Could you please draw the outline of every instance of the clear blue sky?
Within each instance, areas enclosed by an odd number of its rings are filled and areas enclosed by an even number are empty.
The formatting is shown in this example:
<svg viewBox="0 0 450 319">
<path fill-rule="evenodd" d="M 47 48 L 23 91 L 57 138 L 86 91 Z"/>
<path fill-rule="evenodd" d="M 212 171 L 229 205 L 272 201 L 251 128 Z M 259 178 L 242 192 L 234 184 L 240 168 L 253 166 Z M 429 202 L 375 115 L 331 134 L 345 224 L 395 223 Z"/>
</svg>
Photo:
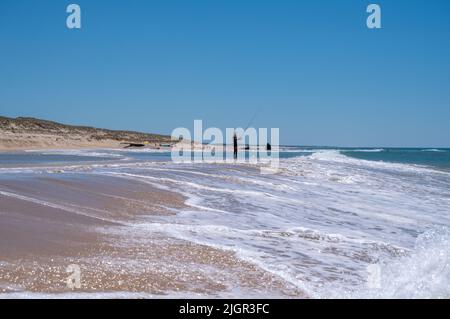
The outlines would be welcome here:
<svg viewBox="0 0 450 319">
<path fill-rule="evenodd" d="M 279 127 L 281 142 L 285 144 L 354 146 L 405 146 L 450 147 L 450 0 L 397 0 L 393 1 L 329 0 L 292 1 L 278 0 L 141 0 L 130 1 L 71 0 L 0 0 L 0 114 L 6 116 L 31 116 L 69 123 L 90 125 L 116 129 L 128 129 L 166 133 L 179 126 L 192 127 L 194 119 L 203 119 L 206 126 L 229 127 L 246 126 L 257 109 L 261 110 L 252 125 L 258 127 Z M 382 9 L 382 30 L 369 30 L 366 26 L 366 6 L 371 3 L 379 3 Z M 66 29 L 66 5 L 76 3 L 82 7 L 82 30 Z"/>
</svg>

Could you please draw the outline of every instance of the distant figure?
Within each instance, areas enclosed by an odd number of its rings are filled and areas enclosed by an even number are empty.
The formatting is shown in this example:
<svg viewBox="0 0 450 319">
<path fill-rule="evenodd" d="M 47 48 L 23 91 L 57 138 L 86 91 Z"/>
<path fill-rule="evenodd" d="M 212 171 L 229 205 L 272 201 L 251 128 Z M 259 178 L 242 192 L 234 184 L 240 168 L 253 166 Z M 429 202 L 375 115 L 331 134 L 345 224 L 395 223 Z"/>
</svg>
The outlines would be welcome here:
<svg viewBox="0 0 450 319">
<path fill-rule="evenodd" d="M 234 153 L 234 157 L 235 161 L 237 159 L 238 151 L 238 140 L 236 132 L 235 131 L 233 138 Z"/>
<path fill-rule="evenodd" d="M 269 143 L 267 143 L 266 149 L 267 151 L 271 151 L 272 149 L 271 144 Z"/>
</svg>

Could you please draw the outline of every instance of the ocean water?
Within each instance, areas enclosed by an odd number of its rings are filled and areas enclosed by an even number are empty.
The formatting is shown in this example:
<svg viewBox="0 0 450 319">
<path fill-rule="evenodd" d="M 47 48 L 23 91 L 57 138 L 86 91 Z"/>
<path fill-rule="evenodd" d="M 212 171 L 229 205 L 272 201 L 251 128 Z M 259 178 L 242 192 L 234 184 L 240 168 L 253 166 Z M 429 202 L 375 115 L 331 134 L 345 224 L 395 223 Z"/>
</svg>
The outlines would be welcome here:
<svg viewBox="0 0 450 319">
<path fill-rule="evenodd" d="M 256 265 L 304 291 L 307 296 L 314 298 L 352 297 L 363 298 L 450 298 L 450 149 L 333 148 L 329 147 L 281 147 L 280 152 L 280 172 L 272 175 L 261 175 L 259 169 L 250 165 L 199 163 L 195 164 L 170 162 L 170 153 L 139 150 L 56 151 L 0 154 L 0 192 L 2 175 L 41 174 L 53 174 L 53 167 L 58 167 L 58 174 L 75 174 L 88 171 L 93 176 L 113 176 L 141 182 L 185 195 L 188 208 L 180 210 L 173 216 L 150 216 L 132 225 L 138 231 L 164 233 L 172 237 L 235 252 L 238 257 Z"/>
</svg>

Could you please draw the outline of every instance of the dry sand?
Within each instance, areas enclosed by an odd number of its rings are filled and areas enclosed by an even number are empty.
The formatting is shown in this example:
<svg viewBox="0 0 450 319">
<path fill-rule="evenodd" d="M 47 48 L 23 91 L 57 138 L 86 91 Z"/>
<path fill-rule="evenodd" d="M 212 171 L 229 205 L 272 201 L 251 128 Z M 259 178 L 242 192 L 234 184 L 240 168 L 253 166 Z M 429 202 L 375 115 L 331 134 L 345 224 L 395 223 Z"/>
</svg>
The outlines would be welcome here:
<svg viewBox="0 0 450 319">
<path fill-rule="evenodd" d="M 79 149 L 81 148 L 86 149 L 90 148 L 94 149 L 109 148 L 121 148 L 124 146 L 121 142 L 112 140 L 94 141 L 82 136 L 67 138 L 68 137 L 62 138 L 54 135 L 36 134 L 31 135 L 29 134 L 9 134 L 4 132 L 0 132 L 0 151 L 36 150 L 51 149 Z"/>
<path fill-rule="evenodd" d="M 62 149 L 85 148 L 117 148 L 124 147 L 124 143 L 147 143 L 152 146 L 157 146 L 163 143 L 171 143 L 170 136 L 151 134 L 129 131 L 123 131 L 100 129 L 91 127 L 67 125 L 49 121 L 31 118 L 8 118 L 0 116 L 0 151 L 26 150 L 29 149 Z"/>
</svg>

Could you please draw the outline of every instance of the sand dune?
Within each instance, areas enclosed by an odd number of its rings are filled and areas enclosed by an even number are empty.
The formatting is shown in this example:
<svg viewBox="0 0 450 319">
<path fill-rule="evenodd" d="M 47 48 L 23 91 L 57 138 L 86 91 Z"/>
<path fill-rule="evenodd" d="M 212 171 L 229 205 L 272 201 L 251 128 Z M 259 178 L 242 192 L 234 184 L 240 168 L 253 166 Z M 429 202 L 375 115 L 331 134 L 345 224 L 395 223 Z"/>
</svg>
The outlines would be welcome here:
<svg viewBox="0 0 450 319">
<path fill-rule="evenodd" d="M 120 143 L 146 143 L 150 147 L 154 147 L 162 143 L 166 143 L 170 142 L 170 136 L 151 134 L 129 131 L 120 131 L 94 128 L 92 127 L 67 125 L 49 121 L 32 118 L 19 117 L 14 119 L 5 117 L 0 117 L 0 150 L 46 149 L 51 148 L 65 149 L 74 148 L 115 148 L 125 146 Z"/>
</svg>

